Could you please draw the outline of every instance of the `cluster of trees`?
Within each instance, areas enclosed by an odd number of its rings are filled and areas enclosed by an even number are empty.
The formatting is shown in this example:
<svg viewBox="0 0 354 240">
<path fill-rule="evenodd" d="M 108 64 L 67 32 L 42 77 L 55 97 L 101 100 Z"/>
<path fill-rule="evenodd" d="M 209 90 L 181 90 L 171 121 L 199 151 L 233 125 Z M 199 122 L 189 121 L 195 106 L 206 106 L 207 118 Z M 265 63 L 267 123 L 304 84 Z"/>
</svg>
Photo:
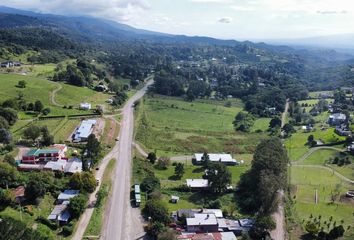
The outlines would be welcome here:
<svg viewBox="0 0 354 240">
<path fill-rule="evenodd" d="M 249 132 L 253 125 L 254 125 L 255 117 L 251 114 L 244 112 L 239 112 L 235 117 L 233 124 L 236 131 Z"/>
<path fill-rule="evenodd" d="M 184 85 L 182 78 L 171 74 L 165 71 L 161 71 L 155 74 L 154 83 L 152 87 L 152 90 L 156 93 L 169 96 L 181 96 L 185 94 Z"/>
<path fill-rule="evenodd" d="M 48 130 L 47 126 L 43 126 L 41 127 L 36 125 L 32 125 L 28 127 L 23 131 L 23 133 L 24 137 L 33 141 L 34 142 L 40 138 L 39 142 L 44 146 L 49 146 L 53 144 L 54 142 L 54 136 L 50 134 L 49 130 Z"/>
<path fill-rule="evenodd" d="M 335 222 L 332 216 L 327 220 L 323 219 L 320 214 L 317 218 L 311 214 L 310 219 L 306 221 L 305 226 L 304 226 L 307 233 L 307 237 L 309 237 L 309 239 L 324 240 L 334 240 L 343 237 L 345 230 L 343 226 L 344 222 L 342 219 L 341 224 L 337 225 L 337 224 L 336 220 Z M 350 227 L 346 228 L 349 229 Z"/>
<path fill-rule="evenodd" d="M 69 185 L 71 189 L 78 190 L 79 190 L 82 192 L 92 193 L 96 188 L 96 180 L 94 176 L 91 172 L 84 172 L 80 173 L 76 173 L 71 176 L 68 185 Z"/>
<path fill-rule="evenodd" d="M 93 78 L 93 73 L 99 79 L 104 79 L 106 76 L 106 72 L 97 68 L 87 60 L 82 58 L 80 58 L 73 64 L 68 64 L 64 70 L 64 67 L 60 64 L 58 65 L 56 69 L 57 71 L 54 75 L 52 79 L 54 81 L 64 81 L 69 83 L 70 84 L 78 86 L 90 86 L 92 83 L 94 79 Z"/>
<path fill-rule="evenodd" d="M 1 104 L 2 108 L 6 108 L 11 109 L 18 111 L 32 111 L 37 113 L 37 114 L 41 113 L 45 115 L 49 114 L 50 112 L 50 108 L 45 108 L 44 104 L 39 100 L 37 100 L 33 103 L 34 102 L 30 102 L 28 103 L 24 98 L 24 96 L 22 92 L 19 92 L 18 96 L 17 98 L 9 99 L 6 100 Z"/>
<path fill-rule="evenodd" d="M 286 188 L 287 180 L 287 169 L 288 159 L 286 151 L 282 145 L 281 141 L 277 138 L 271 138 L 262 141 L 256 148 L 253 159 L 251 168 L 249 171 L 242 175 L 238 186 L 237 198 L 238 204 L 242 209 L 243 211 L 257 213 L 257 221 L 261 221 L 253 227 L 253 237 L 258 236 L 254 239 L 260 239 L 268 235 L 268 230 L 272 229 L 274 226 L 273 220 L 270 218 L 270 214 L 276 209 L 278 201 L 278 192 Z"/>
</svg>

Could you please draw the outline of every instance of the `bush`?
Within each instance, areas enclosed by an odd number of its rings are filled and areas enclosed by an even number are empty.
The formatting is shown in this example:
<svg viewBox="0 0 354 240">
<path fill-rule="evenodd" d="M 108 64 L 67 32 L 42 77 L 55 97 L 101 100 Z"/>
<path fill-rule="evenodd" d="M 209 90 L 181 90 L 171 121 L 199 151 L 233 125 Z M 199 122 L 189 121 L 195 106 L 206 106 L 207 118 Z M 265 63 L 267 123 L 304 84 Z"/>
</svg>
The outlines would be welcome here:
<svg viewBox="0 0 354 240">
<path fill-rule="evenodd" d="M 160 157 L 157 162 L 157 168 L 162 170 L 166 170 L 170 165 L 170 158 L 166 157 Z"/>
<path fill-rule="evenodd" d="M 53 222 L 44 217 L 40 216 L 38 217 L 37 217 L 36 221 L 43 224 L 47 226 L 52 230 L 57 230 L 58 228 L 58 224 L 55 222 Z"/>
<path fill-rule="evenodd" d="M 73 226 L 72 226 L 66 225 L 68 226 L 64 226 L 62 229 L 62 235 L 66 236 L 64 237 L 70 236 L 73 232 Z"/>
</svg>

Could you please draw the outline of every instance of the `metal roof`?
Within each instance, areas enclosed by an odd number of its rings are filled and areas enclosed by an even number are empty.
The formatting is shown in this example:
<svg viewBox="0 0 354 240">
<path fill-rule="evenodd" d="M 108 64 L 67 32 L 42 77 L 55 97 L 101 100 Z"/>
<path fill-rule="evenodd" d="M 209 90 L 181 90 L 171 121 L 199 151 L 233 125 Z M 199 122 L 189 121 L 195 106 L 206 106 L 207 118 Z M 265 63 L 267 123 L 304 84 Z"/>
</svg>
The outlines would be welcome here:
<svg viewBox="0 0 354 240">
<path fill-rule="evenodd" d="M 199 214 L 194 214 L 194 217 L 192 218 L 186 218 L 187 226 L 197 226 L 202 225 L 200 226 L 211 225 L 215 225 L 219 224 L 217 222 L 216 216 L 213 214 L 201 214 L 197 213 Z"/>
<path fill-rule="evenodd" d="M 86 120 L 82 121 L 80 125 L 76 131 L 75 134 L 74 139 L 84 138 L 88 138 L 88 137 L 92 132 L 92 126 L 96 124 L 96 120 L 92 119 L 88 120 Z"/>
<path fill-rule="evenodd" d="M 64 190 L 64 192 L 60 193 L 58 197 L 58 200 L 68 200 L 78 195 L 79 195 L 79 190 Z"/>
<path fill-rule="evenodd" d="M 220 154 L 210 153 L 208 154 L 210 162 L 228 162 L 237 163 L 237 161 L 235 159 L 234 160 L 230 154 Z M 196 153 L 195 156 L 196 161 L 198 162 L 202 161 L 203 153 Z"/>
<path fill-rule="evenodd" d="M 186 179 L 187 186 L 193 188 L 205 188 L 209 186 L 208 184 L 209 184 L 208 180 L 206 179 Z"/>
</svg>

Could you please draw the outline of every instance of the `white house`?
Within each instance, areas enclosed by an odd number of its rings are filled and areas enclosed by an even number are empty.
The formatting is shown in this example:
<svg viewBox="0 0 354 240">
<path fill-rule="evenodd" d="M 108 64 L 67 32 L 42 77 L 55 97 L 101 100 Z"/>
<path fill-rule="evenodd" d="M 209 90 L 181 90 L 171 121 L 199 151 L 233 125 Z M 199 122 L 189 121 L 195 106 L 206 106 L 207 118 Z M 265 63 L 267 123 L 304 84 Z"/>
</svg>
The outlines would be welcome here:
<svg viewBox="0 0 354 240">
<path fill-rule="evenodd" d="M 226 165 L 237 165 L 238 163 L 235 159 L 234 160 L 230 154 L 220 154 L 210 153 L 208 154 L 209 158 L 209 161 L 212 162 L 220 162 Z M 203 161 L 202 159 L 204 154 L 202 153 L 196 153 L 194 156 L 193 160 L 192 160 L 194 164 L 200 165 Z"/>
<path fill-rule="evenodd" d="M 186 182 L 187 186 L 193 189 L 204 189 L 209 187 L 209 183 L 207 179 L 186 179 Z"/>
</svg>

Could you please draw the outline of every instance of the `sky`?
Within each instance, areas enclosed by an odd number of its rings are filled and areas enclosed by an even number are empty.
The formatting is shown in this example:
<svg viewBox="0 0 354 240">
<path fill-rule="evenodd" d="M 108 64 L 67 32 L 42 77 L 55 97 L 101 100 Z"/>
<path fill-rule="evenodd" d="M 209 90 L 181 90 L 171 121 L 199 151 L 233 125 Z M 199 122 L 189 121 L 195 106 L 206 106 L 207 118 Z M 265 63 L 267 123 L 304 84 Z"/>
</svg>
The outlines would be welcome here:
<svg viewBox="0 0 354 240">
<path fill-rule="evenodd" d="M 8 0 L 0 5 L 2 5 L 44 13 L 50 13 L 64 15 L 86 15 L 118 21 L 138 28 L 173 34 L 182 34 L 194 36 L 207 36 L 224 39 L 250 40 L 303 38 L 348 33 L 354 33 L 354 0 L 349 0 Z"/>
</svg>

